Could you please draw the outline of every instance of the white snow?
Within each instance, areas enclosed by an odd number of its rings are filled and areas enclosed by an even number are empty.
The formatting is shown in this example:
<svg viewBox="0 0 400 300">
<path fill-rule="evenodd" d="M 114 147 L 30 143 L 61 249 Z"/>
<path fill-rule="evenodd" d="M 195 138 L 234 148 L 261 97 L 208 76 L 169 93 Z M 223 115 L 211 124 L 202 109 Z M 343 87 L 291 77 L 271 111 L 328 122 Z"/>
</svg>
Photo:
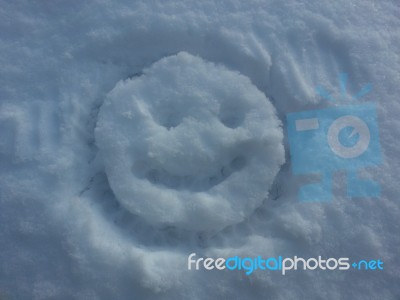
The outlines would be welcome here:
<svg viewBox="0 0 400 300">
<path fill-rule="evenodd" d="M 119 82 L 111 92 L 100 110 L 96 130 L 96 141 L 103 159 L 109 183 L 120 203 L 131 212 L 146 219 L 149 223 L 169 225 L 196 230 L 216 230 L 241 221 L 252 213 L 267 198 L 269 189 L 284 159 L 281 125 L 269 100 L 244 76 L 183 52 L 176 55 L 162 59 L 144 71 L 142 76 Z"/>
<path fill-rule="evenodd" d="M 367 1 L 361 0 L 313 1 L 120 1 L 67 2 L 0 1 L 0 243 L 0 298 L 13 299 L 398 299 L 400 295 L 399 185 L 397 181 L 399 168 L 400 60 L 399 6 L 396 1 Z M 374 90 L 360 100 L 376 103 L 384 164 L 364 171 L 363 175 L 379 181 L 383 192 L 379 199 L 347 199 L 343 174 L 337 174 L 334 183 L 335 199 L 328 203 L 298 203 L 298 188 L 309 179 L 291 175 L 287 139 L 283 138 L 286 162 L 276 173 L 283 160 L 280 122 L 285 126 L 285 113 L 331 106 L 314 92 L 317 85 L 333 93 L 339 90 L 338 75 L 341 71 L 349 74 L 348 92 L 353 95 L 365 84 L 372 83 Z M 187 255 L 193 252 L 203 257 L 252 256 L 347 256 L 357 259 L 382 259 L 386 264 L 383 272 L 293 272 L 285 276 L 269 272 L 255 272 L 248 277 L 242 272 L 187 271 Z M 213 187 L 206 181 L 226 167 L 234 169 L 238 161 L 240 166 L 228 176 L 221 175 Z"/>
</svg>

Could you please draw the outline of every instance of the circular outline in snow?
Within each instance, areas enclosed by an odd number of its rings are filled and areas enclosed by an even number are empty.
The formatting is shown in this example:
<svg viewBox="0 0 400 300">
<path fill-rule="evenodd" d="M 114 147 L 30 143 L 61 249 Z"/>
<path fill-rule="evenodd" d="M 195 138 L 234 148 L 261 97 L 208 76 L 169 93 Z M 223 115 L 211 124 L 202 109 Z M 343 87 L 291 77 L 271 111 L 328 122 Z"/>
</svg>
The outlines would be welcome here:
<svg viewBox="0 0 400 300">
<path fill-rule="evenodd" d="M 169 225 L 191 230 L 208 231 L 217 230 L 241 221 L 258 207 L 266 197 L 275 176 L 284 160 L 283 137 L 281 124 L 271 103 L 245 76 L 181 51 L 176 55 L 161 59 L 144 71 L 142 76 L 119 82 L 108 95 L 100 111 L 95 134 L 110 185 L 121 204 L 132 213 L 141 216 L 150 223 Z"/>
</svg>

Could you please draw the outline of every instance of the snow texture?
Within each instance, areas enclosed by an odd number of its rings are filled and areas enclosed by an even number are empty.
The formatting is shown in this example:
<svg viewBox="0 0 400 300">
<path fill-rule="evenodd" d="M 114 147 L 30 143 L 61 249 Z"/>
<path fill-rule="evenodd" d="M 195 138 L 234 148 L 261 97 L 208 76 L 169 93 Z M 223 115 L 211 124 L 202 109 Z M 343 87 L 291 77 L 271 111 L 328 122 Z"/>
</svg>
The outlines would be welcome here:
<svg viewBox="0 0 400 300">
<path fill-rule="evenodd" d="M 0 299 L 299 299 L 379 299 L 396 300 L 400 298 L 400 214 L 398 172 L 400 168 L 399 150 L 400 36 L 399 5 L 397 1 L 347 0 L 273 1 L 124 1 L 9 1 L 0 1 Z M 368 83 L 373 83 L 373 91 L 359 100 L 376 103 L 383 164 L 361 172 L 363 177 L 379 181 L 383 190 L 380 199 L 348 199 L 344 192 L 344 176 L 339 172 L 334 179 L 334 200 L 323 203 L 299 203 L 297 197 L 298 187 L 318 178 L 293 176 L 285 134 L 286 113 L 336 106 L 314 93 L 317 85 L 334 94 L 340 90 L 338 76 L 341 72 L 349 73 L 348 92 L 353 95 Z M 297 271 L 283 276 L 278 273 L 258 271 L 248 276 L 241 272 L 187 271 L 187 256 L 194 251 L 200 257 L 256 256 L 350 257 L 354 259 L 381 259 L 386 264 L 383 272 L 343 272 Z M 283 160 L 281 143 L 285 150 L 285 162 L 277 172 Z"/>
<path fill-rule="evenodd" d="M 141 75 L 118 83 L 108 96 L 100 111 L 96 129 L 96 139 L 112 190 L 122 205 L 134 214 L 142 217 L 150 223 L 161 223 L 182 228 L 204 231 L 216 230 L 241 221 L 252 213 L 266 198 L 275 176 L 284 160 L 281 125 L 269 100 L 244 76 L 185 53 L 180 53 L 156 62 Z"/>
</svg>

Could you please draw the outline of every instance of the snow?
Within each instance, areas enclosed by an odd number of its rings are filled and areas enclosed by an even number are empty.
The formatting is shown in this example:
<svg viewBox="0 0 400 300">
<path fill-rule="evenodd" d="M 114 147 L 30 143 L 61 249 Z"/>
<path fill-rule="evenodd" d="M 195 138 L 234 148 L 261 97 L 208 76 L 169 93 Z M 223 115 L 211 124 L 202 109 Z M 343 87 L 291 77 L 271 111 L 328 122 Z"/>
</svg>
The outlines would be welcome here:
<svg viewBox="0 0 400 300">
<path fill-rule="evenodd" d="M 133 1 L 51 2 L 1 1 L 0 10 L 0 206 L 0 297 L 15 299 L 384 299 L 398 299 L 400 295 L 398 264 L 400 257 L 398 182 L 399 93 L 400 45 L 398 2 L 392 1 L 290 1 L 189 1 L 183 2 Z M 333 94 L 339 90 L 338 75 L 341 71 L 349 74 L 348 93 L 353 95 L 369 82 L 374 89 L 359 102 L 374 102 L 377 108 L 383 164 L 363 171 L 362 175 L 381 182 L 382 194 L 379 199 L 349 199 L 345 197 L 344 174 L 335 174 L 333 201 L 325 203 L 301 203 L 296 199 L 299 187 L 312 178 L 296 177 L 291 172 L 286 132 L 285 115 L 292 112 L 324 108 L 334 105 L 318 96 L 314 89 L 320 85 Z M 242 272 L 187 271 L 187 256 L 194 251 L 201 257 L 254 256 L 348 256 L 354 259 L 382 259 L 386 264 L 383 272 L 339 272 L 299 271 L 283 275 L 267 272 L 255 272 L 248 277 Z M 221 176 L 213 187 L 207 186 L 206 179 L 228 166 L 233 169 L 229 176 Z M 139 158 L 147 164 L 136 163 Z"/>
<path fill-rule="evenodd" d="M 205 62 L 199 58 L 183 52 L 176 55 L 162 59 L 143 71 L 143 75 L 117 83 L 100 109 L 96 130 L 96 142 L 103 160 L 108 180 L 115 195 L 122 205 L 133 214 L 144 218 L 150 223 L 168 225 L 201 231 L 218 230 L 241 221 L 253 212 L 267 196 L 275 176 L 284 160 L 281 123 L 276 116 L 275 110 L 267 98 L 244 76 L 217 65 Z"/>
</svg>

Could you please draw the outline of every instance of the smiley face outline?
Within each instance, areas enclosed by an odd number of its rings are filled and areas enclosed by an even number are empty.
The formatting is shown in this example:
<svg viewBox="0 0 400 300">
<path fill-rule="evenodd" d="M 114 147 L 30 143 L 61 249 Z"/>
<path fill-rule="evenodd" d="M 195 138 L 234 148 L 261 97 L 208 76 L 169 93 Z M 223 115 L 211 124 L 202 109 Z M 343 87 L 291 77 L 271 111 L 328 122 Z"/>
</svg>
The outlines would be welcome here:
<svg viewBox="0 0 400 300">
<path fill-rule="evenodd" d="M 155 225 L 167 225 L 197 231 L 215 231 L 241 221 L 252 213 L 268 195 L 268 191 L 278 170 L 284 161 L 283 136 L 281 124 L 271 103 L 245 76 L 186 53 L 180 53 L 160 60 L 144 71 L 142 76 L 119 82 L 109 94 L 100 111 L 96 131 L 96 140 L 103 160 L 110 185 L 119 202 L 129 211 Z M 168 186 L 168 180 L 179 178 L 189 178 L 184 184 L 192 183 L 190 176 L 200 182 L 201 189 Z M 213 184 L 204 187 L 204 181 L 215 180 Z M 177 113 L 170 118 L 169 113 Z"/>
</svg>

